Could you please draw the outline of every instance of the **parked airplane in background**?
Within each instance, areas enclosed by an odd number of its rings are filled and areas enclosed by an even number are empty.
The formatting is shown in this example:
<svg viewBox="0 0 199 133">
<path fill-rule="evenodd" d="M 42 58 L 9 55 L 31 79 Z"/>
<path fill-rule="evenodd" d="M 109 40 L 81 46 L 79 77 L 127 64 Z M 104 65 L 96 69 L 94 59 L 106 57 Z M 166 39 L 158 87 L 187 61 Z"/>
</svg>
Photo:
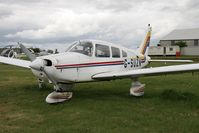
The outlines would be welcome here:
<svg viewBox="0 0 199 133">
<path fill-rule="evenodd" d="M 6 46 L 0 49 L 3 49 L 1 50 L 0 51 L 0 56 L 2 56 L 12 58 L 18 58 L 18 52 L 15 50 L 20 48 L 16 47 L 18 46 L 12 45 L 8 45 Z"/>
<path fill-rule="evenodd" d="M 20 45 L 24 53 L 29 57 L 31 61 L 28 61 L 16 59 L 12 59 L 4 57 L 0 57 L 0 62 L 27 68 L 30 68 L 35 76 L 39 78 L 39 85 L 40 87 L 43 81 L 48 81 L 54 85 L 54 91 L 47 96 L 46 101 L 48 103 L 55 103 L 62 102 L 68 100 L 72 98 L 72 90 L 75 83 L 108 80 L 116 79 L 121 78 L 132 78 L 132 84 L 130 90 L 130 94 L 134 96 L 142 96 L 144 93 L 144 89 L 145 85 L 140 83 L 138 79 L 140 76 L 160 74 L 178 72 L 199 70 L 199 64 L 190 64 L 169 66 L 150 68 L 144 68 L 149 62 L 153 61 L 190 62 L 190 60 L 152 60 L 148 55 L 148 49 L 150 42 L 151 33 L 151 29 L 150 25 L 149 25 L 146 37 L 143 42 L 138 49 L 133 50 L 107 42 L 95 40 L 84 40 L 78 41 L 73 44 L 63 53 L 49 55 L 45 56 L 37 57 L 37 58 L 26 49 L 22 44 Z"/>
</svg>

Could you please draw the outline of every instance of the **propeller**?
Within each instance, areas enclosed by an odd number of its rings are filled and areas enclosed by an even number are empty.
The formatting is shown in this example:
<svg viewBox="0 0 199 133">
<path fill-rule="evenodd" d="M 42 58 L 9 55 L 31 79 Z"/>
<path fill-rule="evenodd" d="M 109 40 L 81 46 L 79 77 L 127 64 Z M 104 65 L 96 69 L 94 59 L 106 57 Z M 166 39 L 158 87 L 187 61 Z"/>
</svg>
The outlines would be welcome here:
<svg viewBox="0 0 199 133">
<path fill-rule="evenodd" d="M 43 72 L 46 76 L 47 79 L 53 83 L 55 91 L 54 91 L 47 96 L 46 98 L 46 102 L 49 103 L 57 103 L 62 102 L 68 100 L 72 98 L 73 92 L 62 91 L 64 92 L 59 92 L 60 88 L 62 90 L 63 86 L 64 87 L 71 89 L 73 88 L 73 84 L 66 85 L 60 84 L 57 83 L 56 79 L 52 76 L 53 74 L 53 70 L 51 68 L 58 63 L 56 59 L 44 59 L 39 57 L 37 58 L 31 53 L 30 52 L 26 47 L 21 44 L 20 43 L 20 47 L 21 47 L 23 52 L 27 55 L 32 62 L 31 63 L 29 67 L 37 71 Z"/>
<path fill-rule="evenodd" d="M 42 71 L 50 81 L 56 85 L 56 81 L 54 80 L 53 79 L 46 70 L 46 67 L 50 67 L 54 64 L 52 63 L 57 63 L 56 59 L 55 61 L 54 59 L 53 62 L 49 59 L 36 58 L 36 56 L 29 51 L 24 45 L 18 42 L 19 45 L 22 50 L 32 62 L 31 61 L 30 68 L 31 68 L 38 71 Z"/>
</svg>

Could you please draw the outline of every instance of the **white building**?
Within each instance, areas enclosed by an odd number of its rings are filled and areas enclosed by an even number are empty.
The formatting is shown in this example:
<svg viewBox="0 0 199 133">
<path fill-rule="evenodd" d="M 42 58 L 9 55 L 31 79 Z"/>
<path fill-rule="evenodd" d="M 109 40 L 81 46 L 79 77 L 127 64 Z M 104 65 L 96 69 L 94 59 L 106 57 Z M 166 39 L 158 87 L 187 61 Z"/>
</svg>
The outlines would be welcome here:
<svg viewBox="0 0 199 133">
<path fill-rule="evenodd" d="M 199 28 L 194 28 L 196 29 L 178 29 L 174 30 L 160 40 L 160 45 L 164 47 L 165 46 L 175 46 L 175 43 L 179 41 L 183 41 L 186 42 L 187 47 L 182 48 L 181 53 L 183 55 L 199 55 Z"/>
<path fill-rule="evenodd" d="M 162 55 L 175 55 L 173 56 L 178 55 L 179 55 L 180 48 L 178 47 L 180 46 L 151 46 L 149 49 L 149 55 L 159 55 L 157 56 Z"/>
</svg>

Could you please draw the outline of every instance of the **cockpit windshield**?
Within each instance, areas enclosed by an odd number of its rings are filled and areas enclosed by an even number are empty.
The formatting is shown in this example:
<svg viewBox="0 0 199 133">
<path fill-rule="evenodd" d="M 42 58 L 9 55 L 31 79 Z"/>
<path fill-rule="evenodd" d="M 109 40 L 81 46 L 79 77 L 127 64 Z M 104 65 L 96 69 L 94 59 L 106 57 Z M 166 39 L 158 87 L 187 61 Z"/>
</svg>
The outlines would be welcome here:
<svg viewBox="0 0 199 133">
<path fill-rule="evenodd" d="M 74 42 L 68 46 L 66 50 L 66 52 L 70 52 L 68 51 L 74 46 L 78 44 L 78 42 Z"/>
<path fill-rule="evenodd" d="M 84 42 L 77 42 L 69 48 L 72 48 L 68 50 L 70 51 L 68 52 L 75 52 L 83 54 L 88 56 L 92 56 L 93 52 L 93 46 L 91 42 L 87 41 L 82 41 Z"/>
</svg>

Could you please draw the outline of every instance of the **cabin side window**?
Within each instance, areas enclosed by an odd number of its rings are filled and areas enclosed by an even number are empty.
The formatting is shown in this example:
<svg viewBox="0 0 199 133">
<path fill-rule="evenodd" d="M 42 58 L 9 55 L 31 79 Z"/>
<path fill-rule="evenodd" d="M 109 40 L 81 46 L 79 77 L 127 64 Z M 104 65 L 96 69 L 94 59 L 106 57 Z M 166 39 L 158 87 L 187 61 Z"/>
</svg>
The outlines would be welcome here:
<svg viewBox="0 0 199 133">
<path fill-rule="evenodd" d="M 120 49 L 115 47 L 111 47 L 112 53 L 112 57 L 115 58 L 120 58 Z"/>
<path fill-rule="evenodd" d="M 110 51 L 109 46 L 98 44 L 96 44 L 95 56 L 98 57 L 110 57 Z"/>
<path fill-rule="evenodd" d="M 122 57 L 127 57 L 127 53 L 126 52 L 122 50 Z"/>
</svg>

